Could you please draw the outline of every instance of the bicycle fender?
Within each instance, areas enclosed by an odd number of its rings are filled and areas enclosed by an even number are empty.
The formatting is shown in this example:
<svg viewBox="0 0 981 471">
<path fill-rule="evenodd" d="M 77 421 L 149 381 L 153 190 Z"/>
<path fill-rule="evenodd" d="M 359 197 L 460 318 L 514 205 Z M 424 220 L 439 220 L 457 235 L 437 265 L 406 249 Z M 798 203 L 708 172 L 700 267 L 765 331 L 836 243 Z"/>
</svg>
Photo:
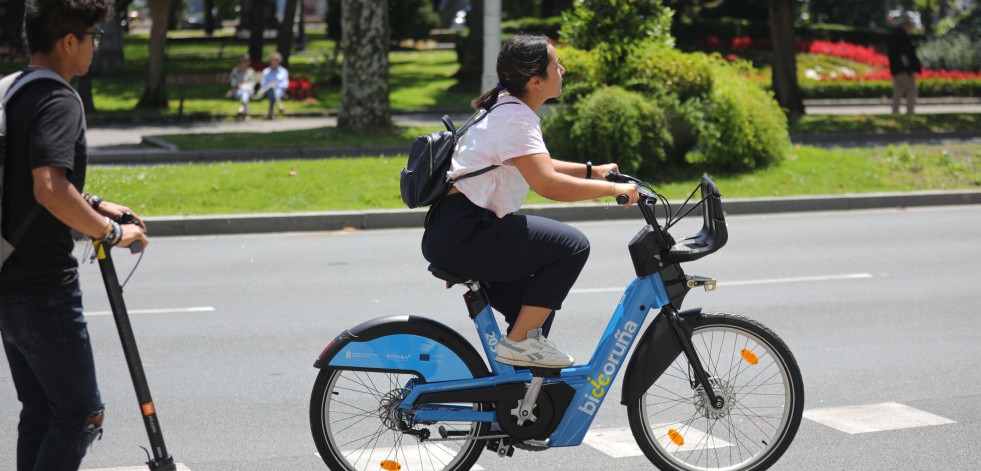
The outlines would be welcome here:
<svg viewBox="0 0 981 471">
<path fill-rule="evenodd" d="M 322 369 L 337 367 L 372 371 L 405 372 L 417 374 L 429 382 L 475 378 L 489 375 L 486 365 L 474 347 L 456 331 L 441 323 L 424 317 L 412 316 L 390 316 L 370 320 L 343 332 L 332 341 L 314 363 L 314 367 Z"/>
<path fill-rule="evenodd" d="M 673 329 L 664 315 L 659 314 L 645 331 L 632 355 L 625 371 L 621 403 L 627 405 L 637 401 L 644 393 L 666 370 L 678 355 L 683 353 L 682 347 Z M 701 308 L 695 308 L 678 313 L 682 321 L 683 329 L 689 337 L 692 331 L 691 322 L 701 316 Z"/>
</svg>

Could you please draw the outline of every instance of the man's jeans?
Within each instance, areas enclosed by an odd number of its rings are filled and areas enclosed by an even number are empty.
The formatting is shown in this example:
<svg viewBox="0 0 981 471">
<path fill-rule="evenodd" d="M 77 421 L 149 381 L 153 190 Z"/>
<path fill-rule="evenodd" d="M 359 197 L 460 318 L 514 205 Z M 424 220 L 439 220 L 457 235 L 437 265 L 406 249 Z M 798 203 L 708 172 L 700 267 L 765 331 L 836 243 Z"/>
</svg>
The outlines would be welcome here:
<svg viewBox="0 0 981 471">
<path fill-rule="evenodd" d="M 23 405 L 18 428 L 17 471 L 43 470 L 48 471 L 77 470 L 88 448 L 96 437 L 101 435 L 101 429 L 85 423 L 104 409 L 96 383 L 93 357 L 85 320 L 82 314 L 82 290 L 77 283 L 53 292 L 39 295 L 0 295 L 0 332 L 19 400 Z"/>
</svg>

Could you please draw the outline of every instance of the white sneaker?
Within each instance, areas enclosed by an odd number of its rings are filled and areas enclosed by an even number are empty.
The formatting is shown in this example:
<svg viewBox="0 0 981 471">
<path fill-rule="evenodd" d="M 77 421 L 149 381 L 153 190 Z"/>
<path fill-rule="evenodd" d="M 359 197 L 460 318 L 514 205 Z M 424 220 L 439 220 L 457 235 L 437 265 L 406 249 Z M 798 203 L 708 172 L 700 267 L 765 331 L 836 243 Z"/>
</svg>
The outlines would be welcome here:
<svg viewBox="0 0 981 471">
<path fill-rule="evenodd" d="M 573 357 L 560 351 L 541 334 L 541 328 L 528 331 L 526 340 L 519 342 L 515 342 L 504 336 L 497 345 L 497 362 L 514 366 L 554 368 L 563 368 L 571 366 L 574 362 Z"/>
</svg>

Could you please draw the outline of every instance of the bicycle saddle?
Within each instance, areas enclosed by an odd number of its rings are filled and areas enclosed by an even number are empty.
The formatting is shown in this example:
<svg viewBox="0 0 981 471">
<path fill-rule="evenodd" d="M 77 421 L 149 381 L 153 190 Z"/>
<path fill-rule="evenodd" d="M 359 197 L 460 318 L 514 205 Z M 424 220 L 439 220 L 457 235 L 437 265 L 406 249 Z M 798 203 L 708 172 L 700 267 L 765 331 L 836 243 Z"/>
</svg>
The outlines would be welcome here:
<svg viewBox="0 0 981 471">
<path fill-rule="evenodd" d="M 466 278 L 455 274 L 434 265 L 430 264 L 428 270 L 436 277 L 447 282 L 447 288 L 448 288 L 456 284 L 462 284 L 471 281 Z"/>
</svg>

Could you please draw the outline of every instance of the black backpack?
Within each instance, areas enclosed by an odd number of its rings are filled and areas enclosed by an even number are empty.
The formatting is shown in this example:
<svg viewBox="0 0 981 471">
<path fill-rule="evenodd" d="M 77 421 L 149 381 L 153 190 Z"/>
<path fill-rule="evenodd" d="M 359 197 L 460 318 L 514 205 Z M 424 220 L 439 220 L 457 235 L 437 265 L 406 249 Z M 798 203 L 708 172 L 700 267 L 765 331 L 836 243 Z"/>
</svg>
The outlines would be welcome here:
<svg viewBox="0 0 981 471">
<path fill-rule="evenodd" d="M 451 165 L 451 160 L 457 141 L 465 132 L 478 123 L 497 107 L 517 102 L 507 102 L 496 105 L 485 113 L 477 113 L 458 129 L 454 127 L 448 116 L 444 115 L 441 120 L 448 129 L 417 137 L 410 150 L 407 164 L 402 170 L 400 176 L 400 189 L 403 202 L 410 208 L 414 208 L 432 205 L 447 193 L 451 184 L 460 180 L 480 175 L 498 167 L 498 165 L 491 165 L 481 169 L 458 177 L 450 182 L 445 176 Z"/>
</svg>

